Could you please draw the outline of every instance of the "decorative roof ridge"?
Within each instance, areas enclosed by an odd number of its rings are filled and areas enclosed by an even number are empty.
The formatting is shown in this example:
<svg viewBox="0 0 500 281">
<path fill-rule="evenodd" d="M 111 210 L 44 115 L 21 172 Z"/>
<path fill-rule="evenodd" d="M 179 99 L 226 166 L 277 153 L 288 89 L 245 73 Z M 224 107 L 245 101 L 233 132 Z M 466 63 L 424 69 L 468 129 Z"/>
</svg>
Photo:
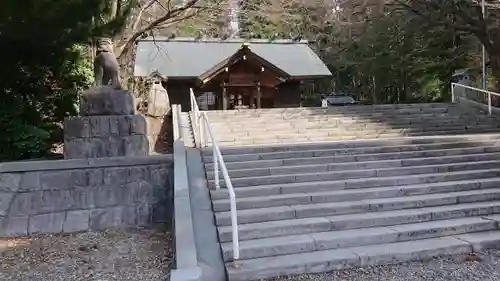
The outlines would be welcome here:
<svg viewBox="0 0 500 281">
<path fill-rule="evenodd" d="M 280 39 L 261 39 L 253 38 L 255 39 L 236 38 L 232 39 L 212 38 L 205 38 L 183 37 L 177 37 L 171 38 L 163 36 L 158 36 L 156 37 L 149 37 L 137 41 L 142 42 L 148 42 L 152 41 L 155 42 L 182 42 L 191 43 L 195 42 L 208 43 L 219 43 L 217 44 L 226 43 L 238 43 L 261 44 L 307 44 L 311 42 L 307 40 Z"/>
</svg>

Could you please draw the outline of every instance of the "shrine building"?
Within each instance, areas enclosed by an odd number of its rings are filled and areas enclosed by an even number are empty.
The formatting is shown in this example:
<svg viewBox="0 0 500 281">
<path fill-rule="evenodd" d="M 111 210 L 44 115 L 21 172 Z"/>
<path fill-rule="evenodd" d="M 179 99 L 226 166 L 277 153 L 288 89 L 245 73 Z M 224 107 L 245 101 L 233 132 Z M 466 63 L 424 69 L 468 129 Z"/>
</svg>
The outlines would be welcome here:
<svg viewBox="0 0 500 281">
<path fill-rule="evenodd" d="M 145 77 L 156 75 L 164 78 L 163 85 L 167 90 L 171 104 L 181 103 L 183 111 L 190 110 L 189 100 L 190 88 L 193 88 L 199 102 L 201 109 L 212 110 L 243 108 L 268 108 L 299 107 L 301 102 L 301 84 L 305 81 L 331 76 L 331 72 L 304 40 L 271 40 L 255 39 L 251 40 L 239 39 L 211 39 L 177 38 L 157 38 L 141 40 L 137 44 L 137 50 L 134 71 L 134 75 Z"/>
</svg>

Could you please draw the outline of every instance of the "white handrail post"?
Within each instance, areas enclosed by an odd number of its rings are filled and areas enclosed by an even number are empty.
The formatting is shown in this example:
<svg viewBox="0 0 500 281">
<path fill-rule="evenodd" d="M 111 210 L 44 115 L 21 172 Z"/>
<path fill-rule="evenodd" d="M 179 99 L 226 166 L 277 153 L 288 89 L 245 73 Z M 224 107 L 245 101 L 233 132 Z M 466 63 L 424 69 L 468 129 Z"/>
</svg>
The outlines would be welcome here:
<svg viewBox="0 0 500 281">
<path fill-rule="evenodd" d="M 454 84 L 453 82 L 451 85 L 451 99 L 452 103 L 455 103 L 456 102 L 455 97 L 454 87 L 455 89 Z"/>
<path fill-rule="evenodd" d="M 179 121 L 179 115 L 180 105 L 179 108 L 177 104 L 173 104 L 172 107 L 172 114 L 173 132 L 173 137 L 174 141 L 176 141 L 180 138 Z"/>
<path fill-rule="evenodd" d="M 230 190 L 230 198 L 231 196 L 230 205 L 231 215 L 232 233 L 233 255 L 233 263 L 235 263 L 238 259 L 239 261 L 239 243 L 238 224 L 236 206 L 236 200 L 232 185 L 232 184 L 229 180 L 228 185 L 232 186 L 228 189 Z"/>
<path fill-rule="evenodd" d="M 492 115 L 492 96 L 490 92 L 488 92 L 488 114 L 491 115 Z"/>
<path fill-rule="evenodd" d="M 202 147 L 203 139 L 202 141 L 203 136 L 200 133 L 201 129 L 200 128 L 201 125 L 200 114 L 196 98 L 194 92 L 192 88 L 190 88 L 190 96 L 191 110 L 192 116 L 191 114 L 192 122 L 193 132 L 195 139 L 196 146 L 200 148 Z"/>
<path fill-rule="evenodd" d="M 203 134 L 205 135 L 209 135 L 208 126 L 208 117 L 207 119 L 206 113 L 204 113 L 204 117 L 206 122 L 205 121 L 205 126 L 203 128 Z M 203 142 L 204 147 L 208 147 L 208 137 L 207 137 L 205 138 L 204 139 L 204 144 Z"/>
<path fill-rule="evenodd" d="M 204 120 L 203 122 L 201 114 L 198 116 L 194 118 L 197 119 L 197 123 L 199 124 L 197 128 L 197 133 L 199 136 L 199 147 L 201 148 L 205 147 L 203 145 L 205 136 L 204 136 L 202 128 L 203 127 L 205 126 Z"/>
<path fill-rule="evenodd" d="M 198 131 L 200 144 L 199 142 L 199 145 L 201 149 L 203 146 L 203 142 L 204 136 L 202 132 L 202 126 L 204 126 L 203 122 L 202 122 L 200 113 L 198 110 L 197 115 L 197 117 L 196 117 L 198 125 L 197 129 Z"/>
<path fill-rule="evenodd" d="M 219 160 L 217 155 L 215 146 L 211 146 L 214 148 L 212 149 L 213 155 L 214 175 L 215 179 L 215 188 L 218 189 L 220 188 L 219 173 Z"/>
<path fill-rule="evenodd" d="M 200 113 L 200 120 L 203 125 L 201 126 L 200 127 L 200 135 L 204 137 L 201 140 L 201 144 L 199 144 L 203 147 L 208 147 L 208 137 L 209 133 L 207 132 L 208 122 L 208 118 L 205 111 L 204 113 Z M 210 137 L 212 137 L 211 135 Z"/>
</svg>

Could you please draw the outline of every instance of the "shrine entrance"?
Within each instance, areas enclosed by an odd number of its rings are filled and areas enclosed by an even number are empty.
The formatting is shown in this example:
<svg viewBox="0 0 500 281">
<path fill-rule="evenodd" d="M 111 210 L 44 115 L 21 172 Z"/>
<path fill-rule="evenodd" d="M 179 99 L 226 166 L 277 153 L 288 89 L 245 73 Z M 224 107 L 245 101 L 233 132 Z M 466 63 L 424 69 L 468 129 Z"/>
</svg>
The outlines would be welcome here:
<svg viewBox="0 0 500 281">
<path fill-rule="evenodd" d="M 236 109 L 270 108 L 274 107 L 274 102 L 277 86 L 284 82 L 287 74 L 251 52 L 245 45 L 238 52 L 226 61 L 223 62 L 211 71 L 207 72 L 200 89 L 208 91 L 213 91 L 217 93 L 217 109 L 227 110 Z"/>
<path fill-rule="evenodd" d="M 226 67 L 226 72 L 223 80 L 221 84 L 222 90 L 222 98 L 227 100 L 227 106 L 222 107 L 226 109 L 238 109 L 261 108 L 262 106 L 261 101 L 262 99 L 259 74 L 264 71 L 263 67 L 259 67 L 254 61 L 248 61 L 245 55 L 245 62 L 234 63 L 231 68 Z"/>
<path fill-rule="evenodd" d="M 270 108 L 274 108 L 274 102 L 273 97 L 268 94 L 264 95 L 266 93 L 271 92 L 258 85 L 254 86 L 243 86 L 225 85 L 223 91 L 225 91 L 228 97 L 228 109 Z"/>
</svg>

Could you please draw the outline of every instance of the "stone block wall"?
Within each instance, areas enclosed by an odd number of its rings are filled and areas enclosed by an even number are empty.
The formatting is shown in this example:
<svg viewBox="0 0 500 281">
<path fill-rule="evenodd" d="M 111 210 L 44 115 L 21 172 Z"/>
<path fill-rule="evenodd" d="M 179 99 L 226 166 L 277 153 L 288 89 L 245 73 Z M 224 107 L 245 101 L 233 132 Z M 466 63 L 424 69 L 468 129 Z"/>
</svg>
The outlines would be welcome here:
<svg viewBox="0 0 500 281">
<path fill-rule="evenodd" d="M 0 236 L 20 236 L 47 233 L 62 233 L 132 226 L 144 226 L 156 223 L 171 223 L 173 192 L 172 172 L 173 164 L 171 155 L 160 155 L 157 156 L 100 158 L 92 159 L 78 159 L 51 161 L 15 162 L 0 164 Z"/>
</svg>

